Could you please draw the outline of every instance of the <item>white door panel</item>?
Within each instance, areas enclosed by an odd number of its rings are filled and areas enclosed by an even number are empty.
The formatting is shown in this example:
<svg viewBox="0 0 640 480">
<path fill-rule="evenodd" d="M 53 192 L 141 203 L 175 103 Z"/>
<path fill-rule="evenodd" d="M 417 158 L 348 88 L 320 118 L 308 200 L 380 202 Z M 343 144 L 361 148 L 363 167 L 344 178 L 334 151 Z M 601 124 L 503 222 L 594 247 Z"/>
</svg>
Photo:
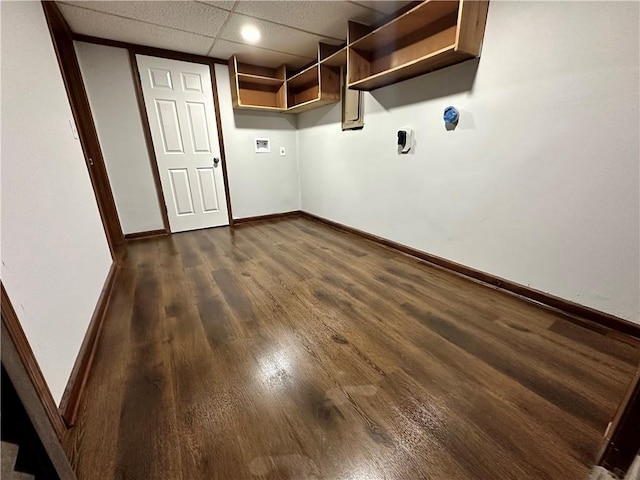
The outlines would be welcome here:
<svg viewBox="0 0 640 480">
<path fill-rule="evenodd" d="M 171 231 L 176 232 L 229 224 L 224 182 L 221 164 L 213 160 L 220 157 L 209 66 L 140 55 L 136 55 L 143 89 L 143 93 L 159 170 Z"/>
<path fill-rule="evenodd" d="M 169 171 L 171 186 L 171 192 L 176 213 L 178 216 L 183 215 L 194 215 L 194 211 L 192 198 L 193 198 L 190 185 L 188 173 L 187 169 L 170 169 Z"/>
<path fill-rule="evenodd" d="M 164 149 L 164 153 L 184 153 L 181 136 L 176 103 L 175 101 L 155 99 L 155 102 L 157 115 Z"/>
<path fill-rule="evenodd" d="M 202 207 L 204 212 L 209 213 L 219 211 L 219 203 L 215 186 L 214 168 L 197 168 L 198 176 L 198 182 L 200 190 L 200 194 L 202 199 Z"/>
<path fill-rule="evenodd" d="M 194 153 L 211 153 L 211 149 L 209 141 L 209 137 L 208 133 L 209 127 L 206 116 L 206 109 L 204 103 L 186 102 L 191 138 L 194 149 Z"/>
</svg>

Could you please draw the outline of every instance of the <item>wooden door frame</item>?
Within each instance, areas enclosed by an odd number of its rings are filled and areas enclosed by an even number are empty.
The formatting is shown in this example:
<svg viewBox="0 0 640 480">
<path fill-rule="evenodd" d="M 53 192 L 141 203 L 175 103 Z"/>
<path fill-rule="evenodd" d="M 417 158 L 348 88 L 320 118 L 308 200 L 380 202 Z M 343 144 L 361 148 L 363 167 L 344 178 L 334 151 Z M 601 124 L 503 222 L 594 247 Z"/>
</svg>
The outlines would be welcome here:
<svg viewBox="0 0 640 480">
<path fill-rule="evenodd" d="M 5 289 L 4 284 L 0 281 L 1 301 L 0 305 L 3 333 L 7 333 L 17 352 L 19 358 L 31 382 L 41 401 L 46 414 L 59 440 L 62 440 L 66 430 L 66 426 L 55 402 L 42 372 L 38 364 L 7 293 Z"/>
<path fill-rule="evenodd" d="M 1 289 L 1 340 L 2 364 L 5 369 L 39 439 L 60 480 L 75 480 L 76 476 L 71 466 L 67 455 L 62 444 L 66 428 L 22 328 L 4 286 L 0 281 Z"/>
<path fill-rule="evenodd" d="M 164 226 L 166 234 L 170 231 L 164 193 L 161 183 L 149 122 L 147 117 L 139 71 L 135 55 L 138 54 L 166 59 L 207 65 L 210 71 L 217 131 L 226 197 L 229 222 L 230 227 L 234 226 L 226 157 L 225 152 L 220 109 L 215 70 L 216 63 L 228 67 L 227 61 L 216 58 L 135 44 L 79 34 L 72 34 L 73 40 L 88 43 L 125 49 L 129 52 L 129 57 L 137 101 L 146 142 L 149 159 Z"/>
<path fill-rule="evenodd" d="M 625 395 L 618 408 L 615 415 L 606 432 L 599 452 L 597 464 L 614 473 L 623 476 L 627 472 L 635 458 L 640 452 L 640 437 L 638 433 L 638 427 L 640 420 L 640 364 L 635 375 L 628 388 Z"/>
<path fill-rule="evenodd" d="M 50 1 L 41 2 L 60 69 L 79 137 L 100 215 L 112 258 L 115 259 L 118 247 L 124 243 L 124 236 L 115 203 L 94 121 L 73 43 L 73 35 L 69 26 L 55 2 Z"/>
<path fill-rule="evenodd" d="M 166 231 L 170 233 L 166 202 L 160 176 L 156 153 L 153 143 L 150 125 L 146 110 L 141 79 L 136 57 L 137 54 L 171 60 L 202 64 L 208 66 L 210 72 L 215 116 L 223 175 L 229 223 L 232 228 L 234 224 L 231 203 L 226 160 L 217 87 L 215 72 L 215 63 L 221 63 L 210 57 L 198 57 L 188 60 L 184 58 L 182 54 L 172 55 L 165 50 L 154 49 L 150 51 L 148 46 L 142 49 L 132 44 L 127 44 L 132 72 L 134 79 L 136 95 L 153 175 Z M 97 43 L 93 37 L 89 37 L 93 43 Z"/>
</svg>

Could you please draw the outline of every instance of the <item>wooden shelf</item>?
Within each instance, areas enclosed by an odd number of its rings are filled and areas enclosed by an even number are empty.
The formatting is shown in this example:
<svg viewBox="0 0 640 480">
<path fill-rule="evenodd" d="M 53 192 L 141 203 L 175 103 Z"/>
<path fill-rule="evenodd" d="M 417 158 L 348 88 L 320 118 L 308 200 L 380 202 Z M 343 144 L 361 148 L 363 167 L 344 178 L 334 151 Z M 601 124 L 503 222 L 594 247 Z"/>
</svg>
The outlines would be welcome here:
<svg viewBox="0 0 640 480">
<path fill-rule="evenodd" d="M 318 53 L 319 63 L 329 66 L 336 67 L 341 67 L 346 65 L 346 43 L 338 46 L 327 44 L 319 41 L 318 48 Z"/>
<path fill-rule="evenodd" d="M 311 83 L 317 83 L 318 75 L 318 64 L 316 63 L 309 67 L 288 78 L 287 79 L 287 84 L 292 87 L 299 87 Z"/>
<path fill-rule="evenodd" d="M 398 12 L 396 17 L 379 26 L 372 27 L 353 21 L 347 21 L 347 43 L 340 46 L 319 42 L 317 61 L 288 77 L 285 64 L 276 69 L 240 63 L 234 55 L 229 61 L 234 108 L 274 111 L 297 113 L 340 100 L 340 68 L 346 66 L 348 88 L 356 90 L 372 90 L 468 60 L 479 55 L 483 37 L 488 9 L 488 0 L 426 0 L 413 7 L 409 6 Z"/>
<path fill-rule="evenodd" d="M 331 67 L 319 64 L 315 65 L 303 71 L 287 80 L 287 90 L 288 112 L 295 113 L 319 106 L 329 103 L 334 103 L 340 100 L 340 73 L 339 68 Z"/>
<path fill-rule="evenodd" d="M 470 57 L 455 51 L 453 45 L 415 60 L 412 62 L 371 75 L 355 82 L 349 84 L 349 88 L 360 90 L 372 90 L 404 80 L 460 62 Z"/>
<path fill-rule="evenodd" d="M 238 73 L 238 80 L 241 82 L 254 84 L 258 85 L 275 86 L 279 86 L 283 84 L 286 80 L 275 78 L 248 74 Z"/>
<path fill-rule="evenodd" d="M 395 45 L 399 40 L 410 35 L 423 30 L 444 17 L 451 17 L 449 24 L 456 26 L 458 10 L 460 3 L 458 0 L 452 1 L 430 0 L 422 3 L 400 16 L 352 42 L 349 46 L 364 51 L 373 51 L 386 48 L 391 45 Z M 428 31 L 426 35 L 418 35 L 421 37 L 428 35 Z"/>
<path fill-rule="evenodd" d="M 296 113 L 294 114 L 300 113 L 323 106 L 330 104 L 335 103 L 339 100 L 324 100 L 320 98 L 316 98 L 289 108 L 286 113 Z"/>
<path fill-rule="evenodd" d="M 427 0 L 385 24 L 368 32 L 366 26 L 349 22 L 347 57 L 348 87 L 352 89 L 370 90 L 391 84 L 461 62 L 479 55 L 488 7 L 488 1 L 464 0 L 447 1 Z"/>
<path fill-rule="evenodd" d="M 240 63 L 234 55 L 229 61 L 229 69 L 232 88 L 232 96 L 234 108 L 239 109 L 270 111 L 283 111 L 287 109 L 286 92 L 286 69 L 284 65 L 276 69 Z"/>
<path fill-rule="evenodd" d="M 347 60 L 347 50 L 345 46 L 335 53 L 322 60 L 320 64 L 335 67 L 339 67 L 346 66 Z"/>
</svg>

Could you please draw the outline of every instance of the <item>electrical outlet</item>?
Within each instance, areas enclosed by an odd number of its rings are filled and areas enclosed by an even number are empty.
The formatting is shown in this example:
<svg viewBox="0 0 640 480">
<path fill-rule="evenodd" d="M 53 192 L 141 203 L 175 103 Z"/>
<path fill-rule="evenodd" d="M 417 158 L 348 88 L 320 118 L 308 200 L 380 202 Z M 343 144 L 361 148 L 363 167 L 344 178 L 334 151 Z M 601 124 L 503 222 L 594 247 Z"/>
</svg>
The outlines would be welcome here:
<svg viewBox="0 0 640 480">
<path fill-rule="evenodd" d="M 286 151 L 284 146 L 281 146 L 280 149 L 280 156 L 286 156 Z"/>
</svg>

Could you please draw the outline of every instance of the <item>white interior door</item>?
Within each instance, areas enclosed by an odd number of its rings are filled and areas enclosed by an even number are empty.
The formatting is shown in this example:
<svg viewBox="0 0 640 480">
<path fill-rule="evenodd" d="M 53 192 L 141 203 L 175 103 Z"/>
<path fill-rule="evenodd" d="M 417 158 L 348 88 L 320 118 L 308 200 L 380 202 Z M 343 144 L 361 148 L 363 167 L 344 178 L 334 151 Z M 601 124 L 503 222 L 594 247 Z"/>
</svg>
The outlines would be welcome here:
<svg viewBox="0 0 640 480">
<path fill-rule="evenodd" d="M 177 232 L 225 225 L 229 224 L 228 213 L 219 147 L 210 71 L 207 65 L 191 63 L 141 55 L 136 55 L 147 113 L 171 231 Z"/>
</svg>

